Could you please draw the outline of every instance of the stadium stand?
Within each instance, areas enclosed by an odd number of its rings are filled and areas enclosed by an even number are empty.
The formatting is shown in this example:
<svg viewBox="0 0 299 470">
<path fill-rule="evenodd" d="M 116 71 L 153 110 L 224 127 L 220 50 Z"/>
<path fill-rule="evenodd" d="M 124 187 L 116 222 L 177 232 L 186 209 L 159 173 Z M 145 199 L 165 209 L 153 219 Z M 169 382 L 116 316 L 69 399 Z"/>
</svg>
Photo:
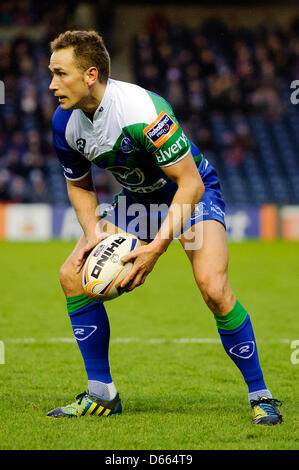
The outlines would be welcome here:
<svg viewBox="0 0 299 470">
<path fill-rule="evenodd" d="M 169 23 L 165 17 L 157 16 L 149 19 L 142 33 L 135 37 L 133 51 L 135 73 L 139 84 L 161 94 L 171 103 L 186 132 L 215 166 L 219 174 L 226 200 L 231 204 L 260 204 L 267 203 L 286 204 L 299 202 L 298 187 L 299 163 L 298 129 L 299 109 L 290 100 L 290 83 L 299 76 L 299 20 L 294 20 L 287 30 L 266 28 L 246 29 L 232 29 L 220 20 L 206 21 L 199 30 L 193 30 Z"/>
<path fill-rule="evenodd" d="M 57 206 L 69 206 L 64 179 L 52 145 L 51 121 L 57 105 L 57 101 L 48 90 L 50 76 L 48 68 L 49 60 L 49 41 L 68 28 L 80 27 L 72 17 L 76 2 L 68 2 L 66 6 L 54 0 L 49 6 L 46 2 L 26 1 L 28 2 L 11 1 L 0 3 L 0 77 L 5 85 L 5 104 L 0 107 L 0 201 L 13 202 L 47 202 Z M 116 186 L 105 172 L 98 170 L 95 175 L 95 184 L 99 196 L 107 202 L 111 201 Z M 36 25 L 40 27 L 37 37 L 27 34 L 31 27 Z M 7 33 L 7 28 L 12 28 L 14 35 Z"/>
<path fill-rule="evenodd" d="M 136 83 L 165 97 L 171 104 L 186 133 L 197 145 L 218 171 L 227 204 L 299 204 L 299 168 L 299 107 L 291 103 L 290 83 L 299 77 L 299 19 L 292 21 L 287 28 L 265 26 L 248 29 L 236 29 L 217 19 L 206 21 L 197 29 L 171 23 L 166 17 L 157 15 L 149 17 L 141 32 L 134 36 L 131 56 Z M 76 22 L 70 23 L 70 18 L 76 2 L 69 2 L 67 12 L 61 2 L 51 2 L 51 12 L 45 2 L 2 2 L 0 11 L 0 77 L 5 85 L 5 105 L 0 105 L 0 200 L 15 202 L 47 202 L 59 206 L 68 205 L 64 179 L 53 150 L 51 138 L 51 119 L 56 107 L 55 99 L 48 92 L 50 76 L 48 70 L 49 40 L 68 27 L 77 27 Z M 111 178 L 99 169 L 95 174 L 96 187 L 101 199 L 109 202 L 115 189 Z M 20 27 L 18 34 L 6 39 L 1 30 L 12 25 Z M 40 25 L 38 37 L 23 35 L 24 29 L 36 24 Z M 107 35 L 111 41 L 112 21 Z"/>
</svg>

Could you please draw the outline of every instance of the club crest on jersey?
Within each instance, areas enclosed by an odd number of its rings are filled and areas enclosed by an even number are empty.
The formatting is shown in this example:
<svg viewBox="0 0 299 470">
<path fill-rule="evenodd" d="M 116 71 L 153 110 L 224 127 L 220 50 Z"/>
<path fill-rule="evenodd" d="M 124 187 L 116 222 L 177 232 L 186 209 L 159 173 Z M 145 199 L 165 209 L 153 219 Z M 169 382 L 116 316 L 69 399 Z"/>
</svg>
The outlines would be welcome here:
<svg viewBox="0 0 299 470">
<path fill-rule="evenodd" d="M 243 359 L 248 359 L 254 354 L 255 348 L 255 342 L 253 341 L 247 341 L 238 344 L 234 346 L 229 350 L 230 354 L 231 354 Z"/>
<path fill-rule="evenodd" d="M 132 140 L 129 136 L 125 136 L 122 140 L 120 144 L 120 148 L 123 153 L 128 153 L 132 152 L 134 146 L 134 142 Z"/>
<path fill-rule="evenodd" d="M 143 132 L 148 138 L 155 146 L 155 147 L 159 147 L 171 137 L 178 128 L 178 126 L 170 116 L 166 112 L 162 111 L 159 115 L 156 120 L 144 129 Z"/>
<path fill-rule="evenodd" d="M 76 144 L 79 152 L 84 153 L 85 146 L 86 144 L 86 140 L 82 138 L 80 138 L 76 140 Z"/>
</svg>

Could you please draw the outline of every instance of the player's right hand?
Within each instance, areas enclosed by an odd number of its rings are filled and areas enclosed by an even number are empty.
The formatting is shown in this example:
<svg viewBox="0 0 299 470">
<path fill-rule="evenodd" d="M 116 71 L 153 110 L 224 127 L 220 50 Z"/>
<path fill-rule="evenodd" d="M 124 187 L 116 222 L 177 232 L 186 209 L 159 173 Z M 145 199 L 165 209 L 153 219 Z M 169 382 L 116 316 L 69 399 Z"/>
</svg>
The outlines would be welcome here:
<svg viewBox="0 0 299 470">
<path fill-rule="evenodd" d="M 98 232 L 97 235 L 90 237 L 84 234 L 82 236 L 79 242 L 77 254 L 75 262 L 76 268 L 76 273 L 79 273 L 83 267 L 86 260 L 89 254 L 94 247 L 103 240 L 109 236 L 110 235 L 106 232 Z"/>
</svg>

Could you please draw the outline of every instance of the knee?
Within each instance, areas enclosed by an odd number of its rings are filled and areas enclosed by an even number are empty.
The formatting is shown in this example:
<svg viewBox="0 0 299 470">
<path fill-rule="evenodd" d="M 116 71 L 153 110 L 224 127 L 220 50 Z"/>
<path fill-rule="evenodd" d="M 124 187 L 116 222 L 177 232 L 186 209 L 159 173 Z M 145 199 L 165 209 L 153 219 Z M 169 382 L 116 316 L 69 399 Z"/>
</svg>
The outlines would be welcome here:
<svg viewBox="0 0 299 470">
<path fill-rule="evenodd" d="M 209 299 L 217 304 L 223 296 L 225 288 L 225 281 L 221 275 L 211 275 L 207 274 L 205 275 L 201 275 L 197 282 L 202 294 L 205 299 Z"/>
<path fill-rule="evenodd" d="M 59 271 L 59 279 L 62 287 L 64 291 L 68 290 L 70 286 L 72 286 L 74 283 L 76 277 L 74 268 L 67 260 L 61 267 Z"/>
<path fill-rule="evenodd" d="M 78 274 L 76 267 L 76 257 L 73 251 L 70 256 L 66 260 L 59 270 L 59 277 L 60 283 L 66 297 L 84 294 L 84 291 L 82 285 L 82 270 Z"/>
<path fill-rule="evenodd" d="M 210 309 L 214 314 L 220 315 L 226 313 L 231 310 L 234 303 L 234 296 L 230 287 L 227 276 L 227 273 L 202 273 L 196 280 L 202 294 L 203 298 Z"/>
<path fill-rule="evenodd" d="M 63 287 L 68 280 L 70 274 L 70 270 L 68 267 L 67 263 L 65 263 L 60 267 L 59 274 L 59 279 L 62 286 Z"/>
</svg>

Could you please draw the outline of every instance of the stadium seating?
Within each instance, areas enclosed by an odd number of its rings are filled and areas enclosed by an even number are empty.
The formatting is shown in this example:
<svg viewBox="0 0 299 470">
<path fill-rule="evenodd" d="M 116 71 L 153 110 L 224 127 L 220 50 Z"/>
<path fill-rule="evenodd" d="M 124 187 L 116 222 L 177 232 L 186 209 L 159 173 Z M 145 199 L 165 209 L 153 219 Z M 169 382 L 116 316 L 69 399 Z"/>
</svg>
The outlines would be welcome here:
<svg viewBox="0 0 299 470">
<path fill-rule="evenodd" d="M 149 30 L 135 36 L 132 47 L 132 60 L 136 83 L 163 95 L 171 104 L 185 131 L 217 169 L 227 204 L 261 205 L 265 203 L 288 204 L 299 203 L 299 105 L 292 104 L 290 84 L 296 77 L 299 66 L 299 31 L 295 21 L 286 31 L 257 28 L 253 30 L 236 30 L 220 22 L 207 22 L 196 30 L 166 22 L 158 22 L 158 28 L 153 21 Z M 0 107 L 0 200 L 34 202 L 43 194 L 43 200 L 59 206 L 68 205 L 65 182 L 53 151 L 51 140 L 51 118 L 56 106 L 55 101 L 47 91 L 49 81 L 47 44 L 50 36 L 56 33 L 55 29 L 34 42 L 21 36 L 13 40 L 0 40 L 1 65 L 0 70 L 6 86 L 6 104 Z M 19 12 L 17 21 L 29 25 L 36 21 L 49 22 L 46 11 L 40 9 L 35 12 L 33 8 Z M 98 189 L 105 198 L 111 201 L 113 189 L 110 180 L 102 176 L 95 179 L 100 183 Z M 1 24 L 7 26 L 11 22 L 12 9 L 8 9 Z M 36 181 L 42 177 L 47 184 L 42 194 Z M 221 41 L 217 34 L 211 31 L 221 31 Z M 32 173 L 37 167 L 40 174 Z"/>
</svg>

